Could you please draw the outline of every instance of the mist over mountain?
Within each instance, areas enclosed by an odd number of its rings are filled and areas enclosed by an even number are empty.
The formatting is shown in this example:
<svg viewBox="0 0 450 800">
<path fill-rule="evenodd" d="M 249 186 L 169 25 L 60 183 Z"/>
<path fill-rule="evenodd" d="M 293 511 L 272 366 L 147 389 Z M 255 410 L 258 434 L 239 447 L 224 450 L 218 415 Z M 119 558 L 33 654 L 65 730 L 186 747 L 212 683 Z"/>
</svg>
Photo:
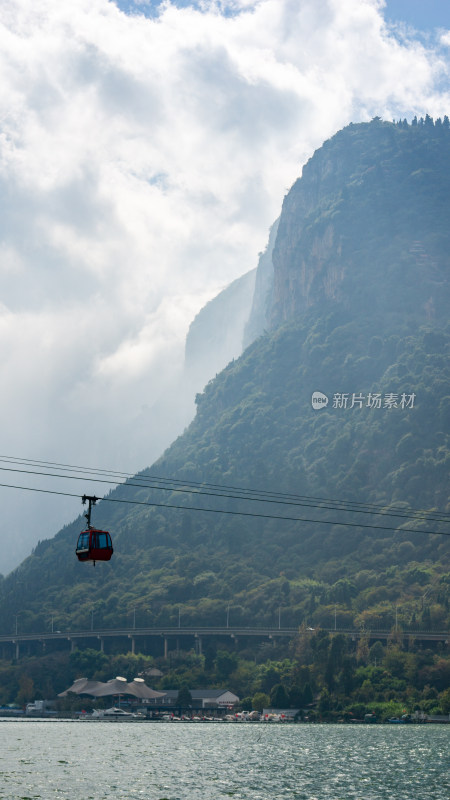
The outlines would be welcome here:
<svg viewBox="0 0 450 800">
<path fill-rule="evenodd" d="M 1 629 L 7 633 L 20 596 L 22 630 L 41 630 L 55 604 L 67 627 L 88 627 L 93 602 L 99 626 L 125 625 L 130 606 L 146 612 L 146 622 L 175 625 L 181 609 L 184 624 L 223 624 L 226 605 L 232 603 L 233 624 L 274 624 L 281 607 L 285 625 L 330 625 L 335 615 L 340 625 L 391 626 L 395 605 L 400 606 L 402 626 L 448 625 L 448 540 L 450 508 L 448 490 L 450 400 L 449 249 L 449 197 L 450 135 L 448 119 L 434 123 L 429 117 L 413 124 L 374 122 L 347 126 L 315 153 L 286 197 L 265 256 L 261 257 L 251 317 L 248 275 L 232 286 L 199 316 L 188 337 L 188 360 L 216 337 L 215 319 L 221 320 L 229 298 L 240 300 L 236 333 L 255 340 L 198 394 L 196 419 L 154 465 L 112 492 L 95 510 L 95 524 L 112 532 L 115 550 L 112 563 L 90 570 L 75 560 L 74 547 L 83 523 L 80 518 L 43 543 L 1 584 Z M 258 490 L 259 500 L 246 499 L 240 490 Z M 311 402 L 315 392 L 324 398 L 319 407 Z M 246 305 L 250 319 L 244 334 Z M 275 499 L 261 493 L 283 493 Z"/>
<path fill-rule="evenodd" d="M 247 322 L 255 287 L 256 268 L 234 281 L 204 307 L 191 323 L 186 340 L 185 353 L 185 371 L 191 382 L 196 384 L 197 391 L 201 388 L 233 359 L 241 355 L 243 347 L 244 328 Z"/>
<path fill-rule="evenodd" d="M 250 311 L 244 332 L 243 344 L 244 348 L 250 344 L 266 330 L 270 327 L 270 321 L 269 317 L 273 284 L 273 276 L 274 270 L 272 257 L 278 229 L 279 220 L 275 221 L 270 230 L 268 243 L 264 252 L 260 254 L 256 275 L 254 292 Z"/>
</svg>

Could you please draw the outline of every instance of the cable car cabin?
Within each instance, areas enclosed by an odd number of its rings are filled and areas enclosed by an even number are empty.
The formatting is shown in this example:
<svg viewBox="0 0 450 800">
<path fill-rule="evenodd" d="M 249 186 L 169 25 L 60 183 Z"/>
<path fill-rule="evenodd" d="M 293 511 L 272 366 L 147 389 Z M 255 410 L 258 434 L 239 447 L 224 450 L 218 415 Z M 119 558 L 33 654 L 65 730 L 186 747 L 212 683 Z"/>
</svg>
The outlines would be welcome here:
<svg viewBox="0 0 450 800">
<path fill-rule="evenodd" d="M 113 548 L 111 538 L 109 532 L 104 531 L 93 528 L 90 528 L 80 533 L 77 544 L 76 553 L 79 561 L 94 561 L 106 561 L 110 560 L 113 553 Z"/>
</svg>

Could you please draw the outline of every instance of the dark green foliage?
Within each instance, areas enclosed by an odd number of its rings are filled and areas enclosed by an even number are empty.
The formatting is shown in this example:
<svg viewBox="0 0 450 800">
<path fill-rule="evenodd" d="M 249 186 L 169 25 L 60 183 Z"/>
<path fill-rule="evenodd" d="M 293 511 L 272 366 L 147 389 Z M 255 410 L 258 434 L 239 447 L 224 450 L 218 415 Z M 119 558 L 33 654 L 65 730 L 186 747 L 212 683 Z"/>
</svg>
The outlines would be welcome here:
<svg viewBox="0 0 450 800">
<path fill-rule="evenodd" d="M 290 699 L 286 690 L 282 683 L 275 685 L 272 689 L 270 693 L 270 703 L 273 708 L 284 709 L 290 707 Z"/>
<path fill-rule="evenodd" d="M 70 664 L 77 677 L 89 676 L 90 678 L 94 679 L 99 671 L 104 667 L 108 660 L 104 654 L 98 650 L 88 649 L 83 650 L 77 650 L 72 653 L 70 657 Z"/>
<path fill-rule="evenodd" d="M 224 682 L 228 680 L 230 675 L 236 667 L 238 659 L 235 653 L 231 653 L 225 650 L 219 650 L 215 660 L 215 667 L 218 680 Z"/>
<path fill-rule="evenodd" d="M 176 704 L 178 706 L 181 708 L 184 707 L 189 707 L 192 703 L 192 696 L 189 690 L 188 684 L 184 682 L 180 686 L 177 697 Z"/>
</svg>

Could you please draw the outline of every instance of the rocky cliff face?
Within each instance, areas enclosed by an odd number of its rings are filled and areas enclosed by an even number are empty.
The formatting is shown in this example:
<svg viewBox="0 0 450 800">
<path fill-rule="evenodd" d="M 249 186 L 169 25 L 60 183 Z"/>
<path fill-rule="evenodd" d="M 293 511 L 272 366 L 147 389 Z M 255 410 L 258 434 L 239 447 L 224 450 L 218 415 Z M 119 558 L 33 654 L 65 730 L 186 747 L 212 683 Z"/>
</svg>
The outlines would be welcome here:
<svg viewBox="0 0 450 800">
<path fill-rule="evenodd" d="M 429 119 L 422 124 L 413 125 L 386 123 L 376 119 L 369 123 L 350 125 L 327 141 L 310 159 L 284 200 L 280 218 L 272 225 L 266 250 L 260 255 L 257 270 L 247 274 L 230 285 L 203 309 L 191 325 L 186 344 L 186 368 L 197 391 L 209 380 L 264 332 L 303 315 L 314 306 L 339 305 L 354 314 L 362 312 L 378 318 L 381 330 L 388 318 L 405 313 L 416 323 L 446 323 L 450 298 L 450 233 L 448 222 L 450 191 L 446 177 L 450 167 L 450 126 L 436 123 Z"/>
<path fill-rule="evenodd" d="M 312 307 L 330 303 L 377 315 L 382 325 L 387 314 L 407 313 L 419 323 L 446 321 L 450 299 L 449 274 L 450 233 L 448 223 L 450 191 L 446 177 L 450 167 L 450 127 L 431 121 L 415 125 L 386 123 L 377 118 L 370 123 L 350 125 L 327 141 L 311 158 L 285 198 L 280 218 L 272 225 L 266 250 L 260 255 L 255 279 L 254 271 L 234 282 L 202 310 L 191 326 L 186 345 L 186 366 L 199 388 L 264 332 L 303 314 Z"/>
<path fill-rule="evenodd" d="M 443 180 L 450 163 L 450 134 L 448 128 L 431 124 L 412 126 L 384 123 L 377 119 L 368 124 L 350 125 L 323 145 L 304 167 L 301 178 L 296 181 L 284 201 L 273 252 L 274 280 L 269 316 L 272 328 L 301 314 L 313 305 L 331 301 L 350 305 L 356 302 L 377 313 L 395 312 L 409 304 L 409 311 L 424 319 L 432 315 L 445 317 L 449 296 L 448 267 L 449 235 L 442 208 L 449 208 L 449 191 Z"/>
</svg>

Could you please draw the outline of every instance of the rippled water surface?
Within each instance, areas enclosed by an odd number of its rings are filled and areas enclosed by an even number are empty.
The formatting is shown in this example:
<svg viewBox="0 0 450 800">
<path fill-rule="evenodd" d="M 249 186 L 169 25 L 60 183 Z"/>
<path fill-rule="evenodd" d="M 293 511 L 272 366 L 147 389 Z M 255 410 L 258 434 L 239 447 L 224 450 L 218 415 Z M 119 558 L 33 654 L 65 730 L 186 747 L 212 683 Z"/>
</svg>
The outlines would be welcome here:
<svg viewBox="0 0 450 800">
<path fill-rule="evenodd" d="M 447 800 L 450 796 L 450 726 L 373 726 L 236 724 L 90 723 L 74 721 L 0 720 L 0 797 L 10 800 L 113 800 L 117 798 L 157 800 L 212 800 L 231 797 L 238 800 Z"/>
</svg>

